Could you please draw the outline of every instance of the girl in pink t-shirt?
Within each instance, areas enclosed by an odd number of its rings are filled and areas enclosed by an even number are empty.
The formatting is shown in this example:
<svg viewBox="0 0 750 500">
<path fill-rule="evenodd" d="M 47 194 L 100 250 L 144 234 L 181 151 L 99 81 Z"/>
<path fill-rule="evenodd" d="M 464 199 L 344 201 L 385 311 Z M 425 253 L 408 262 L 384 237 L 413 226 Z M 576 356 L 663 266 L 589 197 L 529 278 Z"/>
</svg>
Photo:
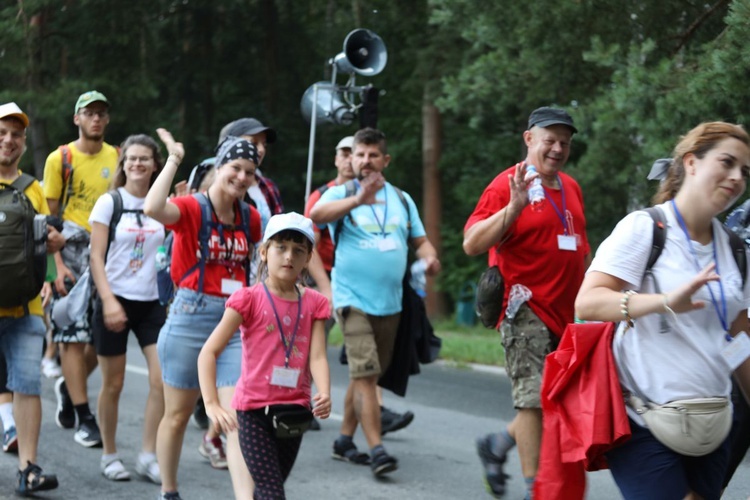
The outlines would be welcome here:
<svg viewBox="0 0 750 500">
<path fill-rule="evenodd" d="M 242 454 L 255 484 L 255 498 L 284 498 L 284 482 L 290 473 L 300 447 L 302 434 L 314 416 L 324 419 L 330 415 L 330 377 L 326 354 L 324 323 L 331 314 L 326 296 L 298 284 L 310 261 L 314 242 L 312 220 L 293 212 L 273 216 L 268 222 L 260 250 L 259 283 L 234 292 L 227 301 L 224 315 L 202 349 L 198 359 L 199 379 L 207 414 L 218 430 L 231 431 L 238 427 Z M 216 360 L 239 327 L 242 339 L 242 369 L 232 402 L 233 411 L 220 406 L 216 388 Z M 311 377 L 319 391 L 312 399 L 315 407 L 310 411 Z"/>
</svg>

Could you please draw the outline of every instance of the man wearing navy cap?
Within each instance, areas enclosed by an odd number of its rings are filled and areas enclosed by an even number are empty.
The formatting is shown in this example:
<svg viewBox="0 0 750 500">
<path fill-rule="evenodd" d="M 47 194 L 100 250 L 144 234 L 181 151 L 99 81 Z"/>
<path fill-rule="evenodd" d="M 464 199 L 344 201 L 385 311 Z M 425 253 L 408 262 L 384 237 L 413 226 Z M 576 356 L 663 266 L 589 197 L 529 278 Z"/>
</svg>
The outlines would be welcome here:
<svg viewBox="0 0 750 500">
<path fill-rule="evenodd" d="M 470 256 L 489 253 L 489 265 L 498 267 L 505 280 L 505 295 L 499 325 L 506 357 L 506 369 L 511 380 L 513 401 L 518 413 L 513 421 L 498 434 L 491 434 L 477 439 L 477 450 L 485 470 L 485 481 L 493 496 L 504 495 L 506 476 L 503 469 L 507 453 L 517 443 L 524 478 L 529 492 L 533 491 L 533 483 L 537 472 L 542 431 L 542 418 L 540 392 L 544 357 L 556 348 L 565 326 L 574 321 L 574 300 L 590 260 L 581 188 L 573 178 L 562 172 L 569 155 L 572 136 L 577 130 L 570 115 L 562 109 L 542 106 L 531 113 L 523 139 L 528 151 L 525 160 L 499 174 L 486 188 L 464 228 L 463 249 Z M 527 190 L 536 175 L 532 173 L 527 180 L 527 169 L 534 165 L 545 191 L 545 200 L 540 206 L 530 207 Z M 507 310 L 508 298 L 513 289 L 530 291 L 530 297 L 515 310 Z"/>
</svg>

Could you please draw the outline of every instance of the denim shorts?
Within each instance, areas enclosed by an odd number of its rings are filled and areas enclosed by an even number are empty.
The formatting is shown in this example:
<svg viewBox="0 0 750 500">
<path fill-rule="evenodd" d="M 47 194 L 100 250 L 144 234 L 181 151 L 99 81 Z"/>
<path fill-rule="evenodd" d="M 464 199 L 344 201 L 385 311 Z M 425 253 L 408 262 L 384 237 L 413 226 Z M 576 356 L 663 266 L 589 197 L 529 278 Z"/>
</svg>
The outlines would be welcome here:
<svg viewBox="0 0 750 500">
<path fill-rule="evenodd" d="M 157 349 L 164 383 L 177 389 L 199 389 L 197 360 L 202 347 L 224 314 L 226 298 L 200 294 L 192 290 L 179 288 L 169 309 L 167 319 L 159 334 Z M 239 329 L 216 361 L 216 387 L 235 386 L 240 376 L 242 355 Z"/>
<path fill-rule="evenodd" d="M 27 395 L 39 395 L 41 391 L 41 372 L 40 367 L 43 349 L 43 343 L 46 329 L 42 316 L 29 315 L 18 318 L 6 317 L 0 318 L 0 346 L 7 365 L 7 388 L 12 391 Z"/>
</svg>

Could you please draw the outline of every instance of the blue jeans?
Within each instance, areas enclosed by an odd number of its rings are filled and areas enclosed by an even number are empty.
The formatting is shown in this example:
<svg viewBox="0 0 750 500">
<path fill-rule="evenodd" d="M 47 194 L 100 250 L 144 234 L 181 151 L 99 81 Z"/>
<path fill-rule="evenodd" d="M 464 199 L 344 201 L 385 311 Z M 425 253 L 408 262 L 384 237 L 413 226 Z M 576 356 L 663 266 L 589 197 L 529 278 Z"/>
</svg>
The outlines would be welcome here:
<svg viewBox="0 0 750 500">
<path fill-rule="evenodd" d="M 8 377 L 7 388 L 12 391 L 27 395 L 39 395 L 41 391 L 41 371 L 40 367 L 43 350 L 43 342 L 46 329 L 42 317 L 33 315 L 29 315 L 18 318 L 6 317 L 0 318 L 0 348 L 6 360 Z"/>
<path fill-rule="evenodd" d="M 179 288 L 169 310 L 167 319 L 159 334 L 157 349 L 163 380 L 167 385 L 180 389 L 199 389 L 197 361 L 200 350 L 222 317 L 225 309 L 226 298 L 200 294 L 192 290 Z M 238 329 L 217 361 L 216 370 L 216 387 L 235 386 L 240 375 L 242 354 L 240 333 Z"/>
</svg>

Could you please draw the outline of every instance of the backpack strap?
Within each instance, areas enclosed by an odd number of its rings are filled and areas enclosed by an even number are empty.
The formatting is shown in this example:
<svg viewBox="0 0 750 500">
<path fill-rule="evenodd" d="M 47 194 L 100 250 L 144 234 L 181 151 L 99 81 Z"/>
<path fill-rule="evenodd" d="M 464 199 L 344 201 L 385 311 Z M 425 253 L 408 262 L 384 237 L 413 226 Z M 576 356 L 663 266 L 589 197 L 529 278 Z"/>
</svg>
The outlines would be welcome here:
<svg viewBox="0 0 750 500">
<path fill-rule="evenodd" d="M 411 223 L 410 208 L 402 190 L 397 187 L 392 185 L 393 188 L 396 192 L 398 196 L 406 211 L 407 217 L 407 229 L 408 235 L 410 235 L 411 229 Z"/>
<path fill-rule="evenodd" d="M 744 289 L 747 279 L 747 257 L 745 243 L 737 234 L 724 225 L 721 226 L 728 234 L 733 256 L 741 275 L 743 288 Z"/>
<path fill-rule="evenodd" d="M 653 235 L 652 246 L 645 270 L 645 274 L 651 274 L 651 269 L 663 251 L 666 240 L 666 232 L 667 226 L 666 221 L 666 217 L 663 211 L 660 207 L 653 206 L 643 210 L 649 214 L 653 221 Z"/>
<path fill-rule="evenodd" d="M 72 162 L 72 153 L 68 144 L 64 144 L 59 146 L 58 150 L 60 151 L 61 157 L 62 188 L 58 212 L 58 216 L 62 217 L 65 208 L 72 194 L 73 169 Z"/>
<path fill-rule="evenodd" d="M 199 272 L 198 289 L 198 293 L 203 294 L 206 261 L 209 254 L 209 240 L 211 235 L 212 223 L 212 217 L 211 208 L 207 197 L 205 193 L 197 193 L 193 196 L 198 200 L 201 214 L 201 224 L 198 235 L 199 250 L 200 254 L 197 264 L 187 271 L 185 276 L 197 268 Z"/>
<path fill-rule="evenodd" d="M 108 192 L 108 194 L 113 198 L 113 210 L 108 232 L 108 239 L 105 254 L 105 264 L 107 259 L 111 244 L 115 240 L 116 228 L 122 216 L 123 210 L 123 201 L 119 190 L 115 189 Z"/>
<path fill-rule="evenodd" d="M 248 204 L 241 200 L 238 202 L 241 221 L 241 227 L 245 235 L 248 247 L 248 256 L 245 263 L 245 269 L 246 285 L 250 287 L 251 268 L 251 262 L 250 258 L 251 254 L 250 249 L 251 242 L 250 227 L 250 208 Z"/>
<path fill-rule="evenodd" d="M 22 193 L 36 180 L 35 177 L 25 173 L 21 173 L 20 176 L 15 179 L 9 186 L 17 190 Z"/>
</svg>

